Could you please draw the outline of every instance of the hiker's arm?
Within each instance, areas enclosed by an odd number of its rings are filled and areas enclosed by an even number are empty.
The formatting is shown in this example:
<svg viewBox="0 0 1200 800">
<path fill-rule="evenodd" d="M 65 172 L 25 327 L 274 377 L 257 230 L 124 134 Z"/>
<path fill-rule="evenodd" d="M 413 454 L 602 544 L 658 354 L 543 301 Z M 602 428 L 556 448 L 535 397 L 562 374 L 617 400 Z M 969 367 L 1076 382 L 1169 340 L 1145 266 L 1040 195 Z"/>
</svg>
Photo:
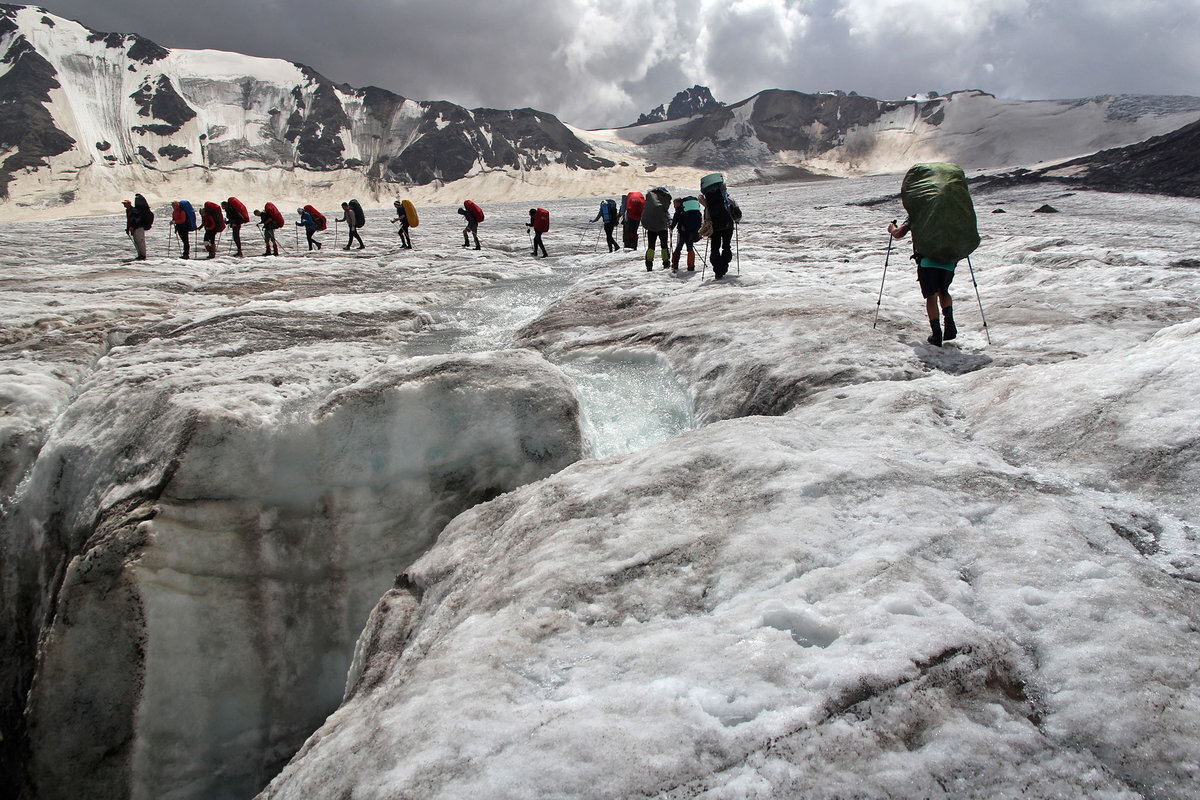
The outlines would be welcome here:
<svg viewBox="0 0 1200 800">
<path fill-rule="evenodd" d="M 907 223 L 898 227 L 894 221 L 888 224 L 888 231 L 894 238 L 898 239 L 902 238 L 909 233 L 909 226 Z"/>
</svg>

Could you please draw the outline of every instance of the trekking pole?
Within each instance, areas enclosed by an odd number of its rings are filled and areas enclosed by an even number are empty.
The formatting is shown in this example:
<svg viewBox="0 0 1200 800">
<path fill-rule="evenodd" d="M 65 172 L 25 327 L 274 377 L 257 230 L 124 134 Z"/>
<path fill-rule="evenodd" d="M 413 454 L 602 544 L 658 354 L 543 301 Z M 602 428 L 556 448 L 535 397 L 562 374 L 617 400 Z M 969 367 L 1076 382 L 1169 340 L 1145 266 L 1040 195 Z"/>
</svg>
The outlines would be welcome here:
<svg viewBox="0 0 1200 800">
<path fill-rule="evenodd" d="M 737 262 L 737 272 L 740 276 L 740 242 L 738 230 L 740 226 L 735 223 L 735 254 Z"/>
<path fill-rule="evenodd" d="M 709 245 L 712 239 L 708 239 L 706 242 L 705 252 L 704 256 L 702 260 L 702 277 L 702 282 L 706 273 L 707 265 L 707 261 L 709 249 Z"/>
<path fill-rule="evenodd" d="M 980 311 L 984 329 L 988 344 L 991 344 L 990 335 L 982 305 L 977 284 L 969 256 L 967 258 L 972 281 L 977 297 L 977 301 Z"/>
<path fill-rule="evenodd" d="M 888 263 L 890 259 L 890 253 L 894 239 L 890 232 L 888 235 L 888 244 L 887 253 L 885 257 L 885 262 L 879 295 L 877 302 L 877 309 L 874 322 L 872 327 L 875 329 L 877 324 L 880 310 L 882 296 Z M 895 224 L 895 219 L 892 223 Z"/>
</svg>

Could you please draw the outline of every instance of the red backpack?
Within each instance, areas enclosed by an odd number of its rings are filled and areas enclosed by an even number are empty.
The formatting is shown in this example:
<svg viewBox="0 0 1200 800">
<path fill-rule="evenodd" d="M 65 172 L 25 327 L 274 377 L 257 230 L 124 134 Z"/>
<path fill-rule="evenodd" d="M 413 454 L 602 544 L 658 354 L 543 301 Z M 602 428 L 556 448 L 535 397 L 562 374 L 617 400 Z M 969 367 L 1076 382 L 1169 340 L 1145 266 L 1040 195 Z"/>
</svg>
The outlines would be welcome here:
<svg viewBox="0 0 1200 800">
<path fill-rule="evenodd" d="M 631 221 L 640 222 L 645 203 L 644 195 L 639 192 L 631 192 L 627 195 L 626 202 L 626 218 Z"/>
<path fill-rule="evenodd" d="M 484 221 L 484 213 L 480 207 L 474 201 L 468 200 L 464 202 L 464 205 L 478 223 Z"/>
<path fill-rule="evenodd" d="M 549 214 L 548 210 L 541 208 L 537 208 L 533 220 L 533 228 L 536 232 L 543 233 L 548 232 L 549 228 Z"/>
<path fill-rule="evenodd" d="M 327 227 L 326 217 L 312 205 L 304 205 L 303 210 L 309 213 L 316 224 L 315 231 L 324 231 Z"/>
<path fill-rule="evenodd" d="M 227 201 L 231 209 L 237 213 L 240 218 L 236 223 L 240 224 L 248 223 L 250 220 L 250 216 L 246 206 L 240 200 L 235 197 L 229 197 Z M 230 223 L 234 222 L 231 216 Z"/>
<path fill-rule="evenodd" d="M 212 230 L 217 233 L 225 231 L 226 225 L 220 206 L 216 203 L 211 201 L 205 201 L 204 207 L 209 216 L 212 221 Z"/>
<path fill-rule="evenodd" d="M 267 202 L 264 207 L 264 216 L 271 220 L 275 227 L 281 228 L 285 225 L 285 221 L 283 215 L 273 203 Z"/>
</svg>

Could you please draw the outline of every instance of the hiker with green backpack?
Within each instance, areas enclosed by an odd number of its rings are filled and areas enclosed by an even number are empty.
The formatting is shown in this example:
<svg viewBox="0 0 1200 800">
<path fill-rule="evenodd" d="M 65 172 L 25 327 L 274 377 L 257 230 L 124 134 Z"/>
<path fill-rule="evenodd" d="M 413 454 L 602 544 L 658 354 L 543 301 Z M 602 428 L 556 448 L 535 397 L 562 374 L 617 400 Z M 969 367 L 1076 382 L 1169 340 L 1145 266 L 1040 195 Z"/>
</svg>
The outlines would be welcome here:
<svg viewBox="0 0 1200 800">
<path fill-rule="evenodd" d="M 901 199 L 909 218 L 901 225 L 890 222 L 887 230 L 894 239 L 900 239 L 911 232 L 913 237 L 913 258 L 917 265 L 917 277 L 926 306 L 931 333 L 927 340 L 930 344 L 940 347 L 944 341 L 956 339 L 957 331 L 953 316 L 952 299 L 949 290 L 958 261 L 968 257 L 980 244 L 976 218 L 963 170 L 956 165 L 945 163 L 925 163 L 915 165 L 909 169 L 902 183 Z"/>
</svg>

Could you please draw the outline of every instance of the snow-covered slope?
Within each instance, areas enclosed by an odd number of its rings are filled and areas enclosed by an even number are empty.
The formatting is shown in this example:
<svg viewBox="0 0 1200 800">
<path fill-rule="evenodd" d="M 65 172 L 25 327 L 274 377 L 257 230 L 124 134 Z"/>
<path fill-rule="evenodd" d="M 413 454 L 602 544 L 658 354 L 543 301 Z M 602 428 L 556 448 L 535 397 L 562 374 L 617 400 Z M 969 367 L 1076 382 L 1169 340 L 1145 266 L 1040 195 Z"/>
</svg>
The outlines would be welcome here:
<svg viewBox="0 0 1200 800">
<path fill-rule="evenodd" d="M 941 160 L 979 169 L 1053 161 L 1139 141 L 1177 129 L 1200 118 L 1200 97 L 1107 96 L 1081 100 L 1039 101 L 1003 100 L 981 91 L 956 92 L 946 96 L 891 102 L 839 92 L 816 94 L 769 90 L 736 104 L 685 121 L 654 124 L 605 132 L 645 147 L 651 161 L 725 169 L 742 179 L 788 177 L 797 168 L 835 176 L 902 172 L 915 162 Z"/>
<path fill-rule="evenodd" d="M 68 205 L 84 210 L 159 183 L 190 190 L 219 183 L 225 194 L 267 191 L 316 200 L 389 194 L 400 184 L 439 185 L 497 170 L 523 174 L 556 164 L 568 170 L 608 167 L 553 116 L 529 109 L 513 111 L 469 110 L 445 102 L 417 102 L 374 87 L 358 89 L 336 84 L 302 65 L 217 51 L 166 50 L 136 35 L 102 34 L 33 7 L 2 5 L 0 9 L 0 98 L 20 103 L 20 116 L 37 122 L 32 133 L 12 120 L 0 129 L 0 146 L 8 153 L 0 168 L 0 195 L 19 207 L 32 209 Z"/>
</svg>

